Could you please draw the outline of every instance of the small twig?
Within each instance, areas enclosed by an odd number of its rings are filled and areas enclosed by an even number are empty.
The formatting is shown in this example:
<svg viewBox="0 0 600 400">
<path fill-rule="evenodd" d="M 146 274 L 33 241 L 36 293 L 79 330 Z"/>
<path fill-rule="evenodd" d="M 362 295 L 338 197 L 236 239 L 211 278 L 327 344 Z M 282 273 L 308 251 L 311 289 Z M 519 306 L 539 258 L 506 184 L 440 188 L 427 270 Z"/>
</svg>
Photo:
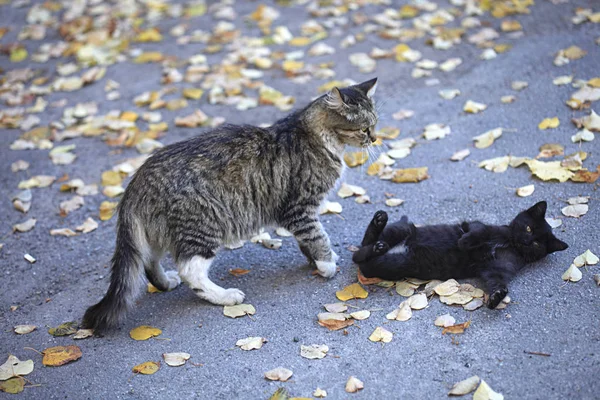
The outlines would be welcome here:
<svg viewBox="0 0 600 400">
<path fill-rule="evenodd" d="M 524 350 L 524 353 L 532 355 L 544 356 L 547 357 L 551 356 L 551 354 L 542 352 L 537 352 Z"/>
<path fill-rule="evenodd" d="M 201 367 L 205 365 L 201 363 L 195 363 L 191 362 L 189 363 L 195 367 Z"/>
<path fill-rule="evenodd" d="M 24 349 L 31 350 L 32 350 L 39 354 L 43 356 L 44 354 L 33 348 L 29 347 L 24 347 Z"/>
<path fill-rule="evenodd" d="M 168 338 L 154 337 L 151 339 L 158 340 L 162 340 L 169 341 L 173 339 Z"/>
</svg>

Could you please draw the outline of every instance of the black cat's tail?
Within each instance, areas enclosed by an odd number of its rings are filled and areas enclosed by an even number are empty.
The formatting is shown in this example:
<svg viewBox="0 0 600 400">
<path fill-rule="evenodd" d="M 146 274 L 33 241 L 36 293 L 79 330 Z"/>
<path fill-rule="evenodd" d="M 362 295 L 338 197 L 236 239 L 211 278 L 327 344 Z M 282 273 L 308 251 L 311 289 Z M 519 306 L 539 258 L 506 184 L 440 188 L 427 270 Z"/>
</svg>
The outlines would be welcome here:
<svg viewBox="0 0 600 400">
<path fill-rule="evenodd" d="M 103 299 L 98 303 L 88 308 L 84 315 L 82 324 L 84 328 L 93 329 L 96 334 L 116 325 L 128 310 L 133 302 L 139 289 L 143 268 L 142 251 L 141 246 L 148 246 L 142 238 L 141 230 L 137 229 L 136 218 L 127 212 L 119 212 L 116 246 L 112 261 L 110 285 Z"/>
</svg>

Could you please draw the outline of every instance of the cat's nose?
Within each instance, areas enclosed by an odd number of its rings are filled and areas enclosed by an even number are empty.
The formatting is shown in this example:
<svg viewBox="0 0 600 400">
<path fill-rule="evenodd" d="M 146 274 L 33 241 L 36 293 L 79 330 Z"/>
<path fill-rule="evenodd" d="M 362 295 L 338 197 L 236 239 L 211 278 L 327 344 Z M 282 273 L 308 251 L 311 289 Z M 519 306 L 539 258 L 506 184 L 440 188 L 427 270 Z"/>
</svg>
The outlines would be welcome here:
<svg viewBox="0 0 600 400">
<path fill-rule="evenodd" d="M 372 143 L 376 142 L 377 140 L 377 138 L 374 133 L 374 129 L 372 126 L 368 131 L 368 136 Z"/>
</svg>

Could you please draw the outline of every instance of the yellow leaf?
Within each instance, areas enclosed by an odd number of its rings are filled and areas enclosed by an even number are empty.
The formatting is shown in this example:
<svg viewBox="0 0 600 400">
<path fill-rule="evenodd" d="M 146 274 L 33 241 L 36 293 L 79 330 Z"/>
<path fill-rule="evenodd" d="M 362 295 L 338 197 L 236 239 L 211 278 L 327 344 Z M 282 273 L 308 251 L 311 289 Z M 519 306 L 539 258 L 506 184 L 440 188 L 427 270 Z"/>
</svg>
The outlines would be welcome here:
<svg viewBox="0 0 600 400">
<path fill-rule="evenodd" d="M 428 171 L 428 167 L 421 167 L 417 168 L 397 169 L 392 177 L 392 181 L 396 183 L 416 183 L 429 178 Z"/>
<path fill-rule="evenodd" d="M 336 297 L 341 301 L 346 301 L 352 299 L 363 299 L 368 297 L 368 293 L 359 283 L 355 283 L 348 286 L 339 291 L 336 292 Z"/>
<path fill-rule="evenodd" d="M 391 342 L 391 341 L 393 337 L 393 333 L 389 331 L 382 327 L 377 327 L 371 335 L 369 336 L 369 340 L 373 341 L 374 342 L 380 342 L 387 343 Z"/>
<path fill-rule="evenodd" d="M 18 377 L 14 377 L 5 381 L 0 382 L 0 390 L 6 393 L 15 394 L 22 392 L 24 389 L 25 380 L 19 376 Z"/>
<path fill-rule="evenodd" d="M 335 87 L 339 88 L 340 89 L 349 86 L 347 82 L 335 80 L 326 83 L 318 87 L 318 89 L 317 89 L 319 93 L 324 93 L 329 91 Z"/>
<path fill-rule="evenodd" d="M 162 330 L 149 326 L 142 325 L 131 330 L 130 333 L 130 337 L 135 340 L 139 341 L 148 340 L 148 339 L 162 334 Z"/>
<path fill-rule="evenodd" d="M 512 47 L 512 45 L 508 44 L 498 44 L 494 46 L 494 51 L 499 54 L 504 53 L 511 49 Z"/>
<path fill-rule="evenodd" d="M 347 165 L 347 166 L 352 167 L 356 167 L 356 166 L 364 164 L 368 159 L 368 154 L 365 152 L 360 151 L 362 152 L 353 152 L 345 153 L 343 158 Z"/>
<path fill-rule="evenodd" d="M 183 91 L 183 96 L 188 99 L 199 100 L 202 96 L 204 92 L 202 89 L 196 88 L 185 88 Z"/>
<path fill-rule="evenodd" d="M 375 133 L 375 136 L 382 139 L 393 139 L 397 138 L 400 133 L 400 129 L 395 127 L 387 126 L 389 127 L 384 127 L 379 130 Z"/>
<path fill-rule="evenodd" d="M 166 108 L 171 111 L 177 110 L 188 106 L 187 100 L 183 98 L 179 98 L 181 99 L 173 99 L 168 101 L 166 105 Z"/>
<path fill-rule="evenodd" d="M 78 360 L 82 355 L 81 349 L 77 346 L 73 345 L 66 346 L 58 346 L 49 348 L 43 351 L 43 365 L 48 366 L 61 366 L 68 363 L 72 361 Z"/>
<path fill-rule="evenodd" d="M 132 61 L 135 63 L 144 63 L 159 62 L 163 60 L 164 58 L 163 54 L 159 52 L 144 52 L 138 56 Z"/>
<path fill-rule="evenodd" d="M 515 20 L 503 20 L 501 24 L 501 30 L 505 32 L 521 31 L 523 29 L 519 21 Z"/>
<path fill-rule="evenodd" d="M 523 197 L 527 197 L 533 194 L 535 187 L 532 183 L 531 185 L 529 185 L 518 188 L 516 192 L 518 196 Z"/>
<path fill-rule="evenodd" d="M 48 329 L 48 333 L 54 336 L 67 336 L 72 334 L 76 332 L 77 330 L 77 323 L 75 322 L 67 322 L 62 324 L 55 328 L 50 328 Z"/>
<path fill-rule="evenodd" d="M 99 209 L 99 216 L 100 220 L 105 221 L 110 220 L 113 215 L 116 208 L 118 204 L 117 202 L 103 201 L 100 206 Z"/>
<path fill-rule="evenodd" d="M 368 167 L 367 172 L 368 176 L 374 176 L 379 174 L 384 170 L 385 166 L 382 162 L 376 161 Z"/>
<path fill-rule="evenodd" d="M 24 60 L 28 57 L 28 53 L 26 49 L 22 47 L 20 47 L 12 50 L 11 49 L 10 56 L 10 61 L 13 62 L 20 62 Z"/>
<path fill-rule="evenodd" d="M 583 57 L 587 54 L 587 51 L 583 50 L 577 46 L 573 45 L 566 49 L 562 50 L 561 51 L 563 55 L 567 58 L 571 60 L 575 60 L 579 59 Z"/>
<path fill-rule="evenodd" d="M 482 103 L 478 103 L 471 100 L 468 100 L 464 105 L 463 110 L 468 113 L 478 113 L 486 109 L 487 107 L 488 106 Z"/>
<path fill-rule="evenodd" d="M 287 42 L 292 46 L 298 46 L 296 47 L 306 46 L 310 44 L 311 43 L 311 39 L 307 37 L 296 37 Z"/>
<path fill-rule="evenodd" d="M 147 292 L 150 293 L 160 293 L 163 292 L 150 283 L 148 283 L 147 286 Z"/>
<path fill-rule="evenodd" d="M 568 169 L 562 166 L 560 161 L 544 162 L 537 160 L 526 160 L 525 162 L 528 166 L 533 175 L 545 181 L 548 181 L 553 179 L 557 180 L 561 182 L 565 182 L 575 174 Z"/>
<path fill-rule="evenodd" d="M 282 65 L 282 69 L 287 72 L 292 72 L 297 71 L 303 68 L 304 66 L 304 62 L 300 61 L 292 60 L 285 60 Z"/>
<path fill-rule="evenodd" d="M 114 186 L 119 185 L 122 183 L 122 179 L 123 179 L 120 173 L 116 171 L 108 170 L 110 171 L 104 171 L 102 174 L 102 185 L 105 186 Z"/>
<path fill-rule="evenodd" d="M 494 143 L 495 139 L 499 138 L 502 134 L 502 128 L 498 128 L 491 130 L 480 135 L 473 137 L 473 139 L 476 143 L 475 142 L 475 147 L 479 149 L 483 149 L 489 147 Z"/>
<path fill-rule="evenodd" d="M 119 119 L 126 121 L 135 122 L 138 118 L 138 114 L 132 111 L 125 111 L 120 115 Z"/>
<path fill-rule="evenodd" d="M 542 121 L 540 123 L 538 126 L 539 129 L 544 130 L 552 128 L 557 128 L 560 124 L 559 118 L 557 117 L 554 117 L 550 118 L 546 118 Z"/>
<path fill-rule="evenodd" d="M 403 5 L 399 11 L 399 14 L 400 18 L 406 19 L 413 18 L 417 16 L 419 12 L 419 9 L 412 5 L 406 4 L 404 5 Z"/>
<path fill-rule="evenodd" d="M 134 373 L 147 375 L 151 375 L 155 373 L 159 370 L 160 366 L 160 362 L 149 361 L 135 366 L 132 370 Z"/>
<path fill-rule="evenodd" d="M 150 28 L 139 33 L 135 39 L 136 42 L 158 42 L 162 40 L 162 36 L 160 32 L 159 32 L 157 28 Z"/>
<path fill-rule="evenodd" d="M 590 79 L 587 83 L 588 85 L 593 87 L 596 88 L 600 88 L 600 77 Z"/>
</svg>

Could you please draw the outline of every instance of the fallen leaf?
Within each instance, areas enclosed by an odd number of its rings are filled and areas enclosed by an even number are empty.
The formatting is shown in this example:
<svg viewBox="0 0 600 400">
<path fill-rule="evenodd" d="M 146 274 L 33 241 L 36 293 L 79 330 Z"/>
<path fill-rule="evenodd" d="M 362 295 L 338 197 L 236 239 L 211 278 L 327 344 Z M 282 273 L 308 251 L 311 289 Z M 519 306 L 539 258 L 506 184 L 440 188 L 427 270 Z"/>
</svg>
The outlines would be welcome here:
<svg viewBox="0 0 600 400">
<path fill-rule="evenodd" d="M 536 158 L 548 158 L 556 156 L 564 155 L 564 148 L 562 145 L 558 144 L 545 144 L 540 147 L 540 152 Z"/>
<path fill-rule="evenodd" d="M 401 120 L 410 118 L 415 115 L 414 114 L 415 112 L 411 110 L 407 110 L 403 109 L 392 114 L 392 118 L 395 120 Z"/>
<path fill-rule="evenodd" d="M 582 279 L 582 273 L 579 269 L 575 264 L 572 264 L 565 272 L 562 276 L 562 279 L 565 281 L 577 282 Z"/>
<path fill-rule="evenodd" d="M 506 95 L 501 97 L 501 102 L 505 104 L 513 103 L 516 99 L 517 98 L 513 95 Z"/>
<path fill-rule="evenodd" d="M 254 315 L 256 311 L 252 305 L 248 304 L 240 304 L 232 306 L 224 306 L 223 313 L 226 317 L 235 318 L 247 315 Z"/>
<path fill-rule="evenodd" d="M 396 183 L 417 183 L 429 178 L 428 171 L 428 167 L 421 167 L 417 168 L 398 169 L 394 171 L 393 175 L 391 180 Z"/>
<path fill-rule="evenodd" d="M 567 198 L 567 203 L 571 205 L 582 204 L 586 204 L 589 202 L 590 196 L 575 196 L 577 197 L 572 197 L 568 199 Z"/>
<path fill-rule="evenodd" d="M 93 231 L 97 229 L 98 227 L 98 223 L 90 217 L 88 217 L 83 223 L 77 227 L 76 226 L 76 230 L 84 233 L 88 233 Z"/>
<path fill-rule="evenodd" d="M 290 370 L 282 367 L 278 367 L 278 368 L 273 369 L 264 373 L 265 378 L 266 378 L 273 381 L 278 381 L 285 382 L 293 375 L 293 371 Z"/>
<path fill-rule="evenodd" d="M 393 333 L 389 331 L 382 327 L 377 327 L 374 331 L 369 337 L 369 339 L 373 342 L 380 342 L 387 343 L 391 342 L 391 341 L 393 337 Z"/>
<path fill-rule="evenodd" d="M 390 207 L 395 207 L 400 205 L 404 203 L 404 200 L 402 199 L 395 198 L 385 199 L 385 204 Z"/>
<path fill-rule="evenodd" d="M 320 205 L 319 212 L 321 215 L 330 213 L 337 214 L 338 214 L 342 212 L 342 208 L 341 204 L 337 202 L 333 202 L 326 200 Z"/>
<path fill-rule="evenodd" d="M 173 367 L 181 366 L 185 364 L 187 360 L 189 360 L 191 356 L 190 354 L 183 352 L 176 352 L 172 353 L 163 353 L 163 358 L 166 364 Z"/>
<path fill-rule="evenodd" d="M 483 149 L 488 147 L 492 145 L 496 139 L 497 139 L 502 135 L 503 129 L 501 128 L 496 128 L 479 135 L 472 138 L 475 142 L 475 147 L 479 149 Z"/>
<path fill-rule="evenodd" d="M 567 168 L 563 167 L 560 161 L 542 162 L 542 161 L 530 159 L 525 161 L 525 163 L 529 168 L 533 175 L 537 177 L 542 180 L 547 181 L 555 179 L 560 182 L 564 182 L 571 178 L 575 174 Z"/>
<path fill-rule="evenodd" d="M 238 277 L 249 273 L 252 270 L 237 268 L 233 268 L 235 269 L 230 269 L 229 272 L 232 275 Z"/>
<path fill-rule="evenodd" d="M 448 395 L 461 396 L 473 392 L 478 386 L 480 382 L 480 378 L 476 375 L 454 384 Z"/>
<path fill-rule="evenodd" d="M 89 337 L 93 336 L 93 330 L 91 329 L 79 329 L 72 337 L 73 339 L 78 340 L 84 339 Z"/>
<path fill-rule="evenodd" d="M 455 161 L 461 161 L 463 160 L 470 155 L 470 150 L 468 149 L 464 149 L 456 152 L 451 156 L 450 160 Z"/>
<path fill-rule="evenodd" d="M 160 362 L 149 361 L 137 365 L 132 368 L 133 373 L 137 374 L 150 375 L 151 375 L 157 372 L 160 368 Z"/>
<path fill-rule="evenodd" d="M 62 324 L 55 328 L 49 328 L 47 332 L 53 336 L 67 336 L 76 333 L 78 324 L 74 321 L 70 321 L 72 322 L 66 322 Z"/>
<path fill-rule="evenodd" d="M 553 117 L 551 118 L 545 118 L 538 126 L 539 129 L 544 130 L 552 128 L 557 128 L 560 124 L 558 117 Z"/>
<path fill-rule="evenodd" d="M 368 293 L 359 283 L 355 283 L 346 287 L 341 290 L 336 292 L 336 297 L 341 301 L 345 301 L 353 299 L 364 299 L 368 297 Z"/>
<path fill-rule="evenodd" d="M 238 340 L 235 345 L 239 347 L 243 350 L 249 351 L 250 350 L 259 349 L 264 345 L 262 344 L 267 342 L 267 339 L 262 337 L 249 337 L 247 338 Z"/>
<path fill-rule="evenodd" d="M 26 260 L 30 263 L 32 264 L 36 262 L 36 259 L 32 256 L 29 254 L 25 254 L 24 256 L 25 260 Z"/>
<path fill-rule="evenodd" d="M 366 194 L 366 192 L 364 188 L 358 186 L 346 184 L 347 183 L 342 183 L 342 184 L 340 188 L 337 193 L 341 198 L 345 198 L 353 196 L 360 196 Z"/>
<path fill-rule="evenodd" d="M 78 234 L 69 228 L 61 228 L 59 229 L 54 229 L 50 230 L 50 235 L 53 236 L 61 236 L 70 237 L 75 236 Z"/>
<path fill-rule="evenodd" d="M 454 279 L 450 279 L 446 281 L 437 285 L 433 290 L 440 296 L 449 296 L 459 291 L 459 287 L 460 287 L 459 283 L 455 280 Z"/>
<path fill-rule="evenodd" d="M 9 355 L 6 362 L 0 366 L 0 381 L 4 381 L 13 377 L 24 375 L 27 375 L 33 371 L 34 367 L 34 363 L 32 360 L 20 361 L 17 357 L 13 355 Z"/>
<path fill-rule="evenodd" d="M 474 298 L 470 294 L 462 292 L 463 291 L 458 291 L 450 295 L 444 296 L 441 295 L 439 298 L 441 302 L 448 305 L 452 305 L 456 304 L 463 305 L 468 303 Z"/>
<path fill-rule="evenodd" d="M 488 384 L 482 379 L 480 384 L 473 396 L 473 400 L 503 400 L 505 396 L 492 390 Z"/>
<path fill-rule="evenodd" d="M 518 188 L 516 192 L 518 196 L 523 197 L 527 197 L 533 194 L 535 189 L 535 187 L 532 183 L 531 185 L 529 185 Z"/>
<path fill-rule="evenodd" d="M 441 139 L 450 134 L 451 130 L 450 126 L 442 124 L 436 124 L 430 124 L 425 127 L 423 135 L 426 140 L 430 140 Z"/>
<path fill-rule="evenodd" d="M 575 205 L 570 205 L 565 207 L 561 210 L 564 216 L 571 217 L 578 218 L 584 215 L 588 212 L 589 206 L 586 204 L 577 204 Z"/>
<path fill-rule="evenodd" d="M 400 281 L 396 282 L 396 292 L 400 295 L 404 297 L 409 297 L 413 295 L 418 286 L 410 282 L 406 281 Z"/>
<path fill-rule="evenodd" d="M 21 377 L 15 377 L 4 381 L 0 381 L 0 390 L 6 393 L 15 394 L 22 392 L 24 390 L 25 380 Z"/>
<path fill-rule="evenodd" d="M 356 320 L 364 320 L 370 317 L 371 313 L 369 310 L 359 310 L 361 311 L 357 311 L 350 314 L 351 317 Z"/>
<path fill-rule="evenodd" d="M 305 358 L 310 359 L 321 359 L 325 357 L 329 349 L 327 345 L 318 345 L 314 344 L 309 346 L 301 345 L 301 350 L 300 355 Z"/>
<path fill-rule="evenodd" d="M 99 216 L 100 220 L 105 221 L 111 219 L 115 211 L 118 204 L 117 202 L 103 201 L 100 205 L 99 212 Z"/>
<path fill-rule="evenodd" d="M 560 76 L 553 79 L 553 84 L 558 86 L 570 84 L 573 80 L 573 76 L 571 75 L 563 75 L 565 76 Z"/>
<path fill-rule="evenodd" d="M 142 325 L 132 329 L 129 334 L 131 338 L 137 341 L 142 341 L 150 339 L 150 338 L 158 336 L 162 334 L 162 330 L 154 327 Z"/>
<path fill-rule="evenodd" d="M 66 200 L 60 203 L 60 209 L 61 215 L 65 216 L 74 211 L 80 208 L 84 205 L 85 201 L 83 197 L 79 196 L 74 196 L 74 197 L 68 200 Z"/>
<path fill-rule="evenodd" d="M 445 315 L 438 316 L 434 322 L 434 325 L 441 327 L 447 327 L 452 326 L 454 325 L 456 321 L 454 317 L 453 317 L 449 314 L 443 314 Z"/>
<path fill-rule="evenodd" d="M 14 332 L 17 334 L 24 335 L 22 334 L 27 334 L 37 329 L 37 326 L 33 325 L 18 325 L 14 326 Z"/>
<path fill-rule="evenodd" d="M 73 345 L 69 345 L 67 346 L 57 346 L 46 349 L 42 352 L 43 354 L 43 359 L 42 361 L 43 365 L 56 367 L 57 366 L 61 366 L 70 362 L 75 361 L 82 357 L 81 349 L 77 346 Z"/>
<path fill-rule="evenodd" d="M 353 376 L 350 376 L 347 382 L 345 387 L 345 391 L 349 393 L 355 393 L 364 388 L 364 385 L 362 381 L 361 381 L 357 378 Z"/>
<path fill-rule="evenodd" d="M 513 81 L 511 84 L 511 88 L 516 91 L 520 91 L 528 87 L 528 83 L 524 81 Z"/>
<path fill-rule="evenodd" d="M 473 300 L 468 303 L 463 305 L 463 309 L 464 309 L 468 311 L 473 311 L 483 306 L 483 299 L 479 298 L 474 298 Z"/>
<path fill-rule="evenodd" d="M 317 398 L 322 398 L 327 397 L 327 393 L 325 390 L 318 388 L 316 388 L 313 393 L 313 396 Z"/>
<path fill-rule="evenodd" d="M 405 301 L 403 301 L 398 308 L 391 312 L 386 315 L 386 319 L 390 320 L 403 321 L 408 321 L 412 316 L 412 310 L 409 304 Z"/>
<path fill-rule="evenodd" d="M 470 320 L 460 324 L 458 324 L 446 327 L 443 329 L 442 334 L 445 335 L 446 333 L 455 334 L 462 334 L 470 325 L 471 321 Z"/>
<path fill-rule="evenodd" d="M 27 232 L 33 229 L 36 224 L 36 219 L 32 218 L 30 218 L 30 219 L 22 223 L 17 224 L 13 225 L 12 230 L 13 228 L 13 232 L 23 232 L 21 233 Z"/>
<path fill-rule="evenodd" d="M 579 267 L 586 265 L 593 265 L 597 264 L 600 260 L 599 258 L 588 249 L 582 254 L 578 256 L 574 259 L 573 264 Z"/>
<path fill-rule="evenodd" d="M 478 113 L 485 110 L 488 106 L 482 103 L 478 103 L 471 100 L 469 100 L 463 105 L 463 110 L 468 113 Z"/>
<path fill-rule="evenodd" d="M 416 310 L 420 310 L 428 306 L 427 296 L 423 293 L 419 293 L 412 296 L 407 299 L 407 302 L 411 308 L 411 309 Z"/>
</svg>

